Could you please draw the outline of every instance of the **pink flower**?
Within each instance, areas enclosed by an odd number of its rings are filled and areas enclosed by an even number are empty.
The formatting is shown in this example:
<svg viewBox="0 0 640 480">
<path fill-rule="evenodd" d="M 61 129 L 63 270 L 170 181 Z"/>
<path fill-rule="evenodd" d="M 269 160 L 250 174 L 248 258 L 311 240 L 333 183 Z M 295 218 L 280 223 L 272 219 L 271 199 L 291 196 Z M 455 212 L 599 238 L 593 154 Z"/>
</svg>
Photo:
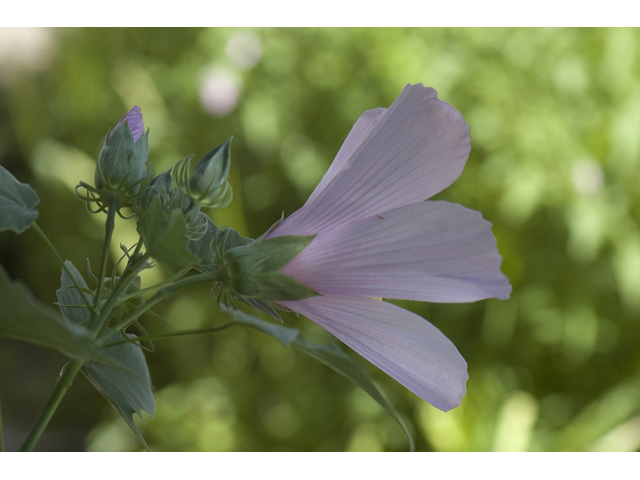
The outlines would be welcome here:
<svg viewBox="0 0 640 480">
<path fill-rule="evenodd" d="M 447 187 L 460 176 L 470 150 L 469 126 L 452 106 L 437 99 L 437 91 L 419 85 L 408 85 L 389 109 L 380 108 L 365 112 L 355 124 L 326 174 L 303 207 L 270 232 L 268 237 L 287 235 L 317 235 L 306 249 L 280 270 L 321 294 L 304 300 L 275 302 L 311 319 L 425 400 L 445 412 L 457 406 L 466 392 L 467 370 L 465 361 L 456 348 L 438 329 L 420 316 L 378 299 L 391 298 L 447 303 L 470 302 L 492 297 L 506 300 L 511 290 L 508 280 L 500 271 L 501 260 L 489 223 L 477 212 L 443 201 L 423 202 Z"/>
</svg>

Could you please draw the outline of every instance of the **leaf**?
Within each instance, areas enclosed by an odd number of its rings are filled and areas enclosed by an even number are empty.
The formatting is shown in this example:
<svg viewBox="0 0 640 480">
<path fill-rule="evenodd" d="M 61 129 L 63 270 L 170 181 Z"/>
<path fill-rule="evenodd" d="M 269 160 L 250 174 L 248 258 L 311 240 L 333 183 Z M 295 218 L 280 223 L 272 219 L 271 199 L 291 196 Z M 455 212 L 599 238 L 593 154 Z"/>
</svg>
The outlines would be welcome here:
<svg viewBox="0 0 640 480">
<path fill-rule="evenodd" d="M 102 393 L 122 417 L 145 448 L 150 450 L 142 435 L 136 426 L 133 417 L 134 412 L 142 419 L 142 409 L 152 417 L 155 410 L 155 399 L 151 387 L 150 377 L 145 357 L 141 348 L 133 343 L 126 343 L 103 349 L 102 353 L 116 362 L 126 365 L 135 375 L 93 362 L 85 363 L 81 371 L 100 393 Z M 116 341 L 122 338 L 123 334 L 116 332 L 107 341 Z M 134 334 L 125 334 L 129 338 L 136 338 Z"/>
<path fill-rule="evenodd" d="M 142 237 L 149 254 L 170 271 L 178 271 L 184 268 L 198 264 L 199 258 L 187 249 L 189 241 L 187 237 L 187 226 L 180 209 L 173 209 L 166 219 L 160 199 L 156 197 L 152 201 L 147 210 L 138 222 L 138 231 Z"/>
<path fill-rule="evenodd" d="M 0 316 L 0 335 L 54 349 L 70 357 L 85 360 L 97 359 L 98 355 L 96 348 L 88 334 L 83 328 L 75 327 L 65 322 L 58 312 L 36 299 L 27 287 L 19 281 L 11 281 L 4 268 L 0 265 L 0 308 L 2 312 Z"/>
<path fill-rule="evenodd" d="M 140 347 L 132 343 L 127 343 L 102 349 L 98 352 L 101 356 L 100 363 L 90 362 L 84 364 L 81 371 L 99 392 L 103 394 L 123 418 L 147 450 L 148 446 L 133 421 L 134 412 L 142 419 L 141 410 L 145 411 L 152 416 L 155 409 L 155 401 L 151 388 L 150 378 L 145 357 Z M 90 314 L 88 308 L 72 308 L 64 305 L 83 305 L 82 294 L 89 300 L 89 296 L 86 292 L 81 293 L 75 288 L 71 278 L 64 269 L 61 279 L 61 288 L 56 292 L 62 314 L 69 325 L 76 325 L 88 319 Z M 66 261 L 65 265 L 75 281 L 81 287 L 86 287 L 86 283 L 76 268 L 70 261 Z M 122 333 L 117 332 L 106 341 L 116 341 L 121 339 Z M 135 335 L 128 334 L 127 338 L 135 338 Z"/>
<path fill-rule="evenodd" d="M 353 360 L 343 351 L 337 346 L 333 344 L 318 345 L 308 342 L 299 336 L 293 343 L 293 345 L 331 368 L 359 386 L 384 408 L 403 430 L 409 442 L 411 451 L 415 451 L 414 439 L 400 415 L 395 409 L 384 397 L 374 384 L 372 379 L 367 371 Z"/>
<path fill-rule="evenodd" d="M 299 330 L 277 325 L 264 321 L 244 312 L 237 310 L 229 310 L 228 312 L 234 322 L 243 324 L 275 338 L 286 347 L 292 345 L 331 368 L 359 386 L 384 408 L 399 425 L 409 440 L 411 451 L 415 450 L 414 440 L 406 425 L 397 411 L 384 397 L 375 385 L 369 373 L 337 346 L 333 344 L 317 345 L 304 340 L 299 334 Z"/>
<path fill-rule="evenodd" d="M 39 212 L 33 208 L 39 203 L 39 198 L 36 192 L 29 185 L 19 182 L 10 172 L 0 165 L 0 231 L 11 230 L 17 233 L 21 233 L 31 226 L 37 217 Z"/>
</svg>

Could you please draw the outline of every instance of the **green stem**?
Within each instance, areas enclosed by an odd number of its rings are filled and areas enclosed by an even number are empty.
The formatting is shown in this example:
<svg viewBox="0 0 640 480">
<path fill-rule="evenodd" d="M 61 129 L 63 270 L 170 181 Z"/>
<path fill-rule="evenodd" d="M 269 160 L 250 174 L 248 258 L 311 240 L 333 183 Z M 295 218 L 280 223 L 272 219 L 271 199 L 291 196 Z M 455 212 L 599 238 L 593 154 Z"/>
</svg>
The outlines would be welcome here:
<svg viewBox="0 0 640 480">
<path fill-rule="evenodd" d="M 61 256 L 53 244 L 44 232 L 39 227 L 35 221 L 32 226 L 35 230 L 43 239 L 53 252 L 65 272 L 69 277 L 77 290 L 80 294 L 84 301 L 88 309 L 91 309 L 91 305 L 88 299 L 82 293 L 81 287 L 77 282 L 74 276 L 68 268 L 65 263 Z"/>
<path fill-rule="evenodd" d="M 200 274 L 191 276 L 178 281 L 160 290 L 140 307 L 111 328 L 114 332 L 127 326 L 156 304 L 170 296 L 178 290 L 186 287 L 198 284 L 210 282 L 215 282 L 220 280 L 222 275 L 221 271 L 216 270 L 205 274 Z"/>
<path fill-rule="evenodd" d="M 104 348 L 111 347 L 122 344 L 143 341 L 150 341 L 169 338 L 177 336 L 189 335 L 203 333 L 218 332 L 224 330 L 230 326 L 235 325 L 232 323 L 228 323 L 218 327 L 213 327 L 198 329 L 187 330 L 150 335 L 142 337 L 129 338 L 109 343 L 103 345 Z"/>
<path fill-rule="evenodd" d="M 103 284 L 106 273 L 111 241 L 115 225 L 115 219 L 117 203 L 117 200 L 113 199 L 110 203 L 107 213 L 106 228 L 105 240 L 104 242 L 101 263 L 100 273 L 98 279 L 99 281 L 96 295 L 94 301 L 94 308 L 98 308 L 100 304 L 101 299 L 104 286 Z M 96 327 L 96 323 L 95 316 L 89 326 L 91 330 Z"/>
<path fill-rule="evenodd" d="M 157 284 L 147 288 L 140 290 L 136 292 L 123 297 L 121 301 L 127 301 L 138 297 L 150 292 L 158 290 L 177 281 L 182 277 L 188 272 L 190 268 L 187 268 L 182 270 L 176 274 L 165 280 Z"/>
<path fill-rule="evenodd" d="M 149 258 L 149 254 L 145 254 L 132 264 L 128 264 L 125 270 L 124 276 L 120 278 L 116 287 L 109 297 L 96 320 L 96 325 L 100 326 L 100 334 L 105 330 L 105 322 L 108 316 L 119 300 L 121 295 L 125 292 L 128 287 L 138 274 L 138 268 Z"/>
<path fill-rule="evenodd" d="M 75 377 L 80 370 L 84 362 L 78 359 L 72 359 L 65 369 L 58 381 L 45 407 L 36 420 L 34 425 L 20 451 L 31 451 L 34 447 L 51 419 L 62 399 L 71 385 Z M 88 305 L 91 311 L 89 328 L 92 332 L 97 326 L 96 322 L 100 317 L 104 316 L 104 311 L 99 315 L 96 314 L 100 304 L 112 236 L 115 224 L 115 217 L 117 204 L 117 200 L 111 200 L 107 214 L 106 229 L 106 233 L 102 256 L 101 267 L 98 287 L 96 296 L 94 300 L 93 306 Z M 42 235 L 53 250 L 69 277 L 74 280 L 73 276 L 66 268 L 62 259 L 44 233 L 36 226 L 36 231 Z"/>
<path fill-rule="evenodd" d="M 72 359 L 65 369 L 58 381 L 50 398 L 44 409 L 36 420 L 35 424 L 20 451 L 32 451 L 39 438 L 46 427 L 61 401 L 83 364 L 83 360 Z"/>
</svg>

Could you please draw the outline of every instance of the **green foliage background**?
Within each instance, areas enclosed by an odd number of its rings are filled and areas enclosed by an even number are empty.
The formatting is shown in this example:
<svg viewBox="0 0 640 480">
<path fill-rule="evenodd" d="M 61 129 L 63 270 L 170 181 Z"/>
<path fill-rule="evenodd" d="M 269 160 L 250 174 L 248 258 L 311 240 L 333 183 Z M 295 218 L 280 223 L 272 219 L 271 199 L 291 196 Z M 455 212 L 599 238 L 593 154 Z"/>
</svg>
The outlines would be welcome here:
<svg viewBox="0 0 640 480">
<path fill-rule="evenodd" d="M 510 300 L 451 305 L 397 302 L 432 321 L 455 343 L 469 364 L 468 392 L 461 406 L 445 415 L 371 367 L 383 391 L 413 425 L 418 450 L 455 451 L 520 450 L 640 450 L 640 189 L 640 31 L 622 29 L 64 29 L 54 30 L 0 31 L 0 162 L 20 180 L 32 184 L 41 198 L 39 223 L 64 255 L 84 272 L 86 257 L 98 262 L 105 216 L 90 216 L 72 191 L 79 180 L 92 182 L 95 156 L 106 133 L 134 103 L 140 105 L 150 132 L 150 160 L 161 173 L 187 154 L 201 155 L 232 135 L 232 205 L 211 215 L 218 225 L 230 225 L 247 236 L 258 237 L 278 218 L 299 208 L 327 169 L 354 122 L 364 110 L 390 105 L 408 82 L 432 86 L 471 124 L 472 152 L 461 179 L 437 197 L 480 210 L 491 223 L 514 291 Z M 156 416 L 140 426 L 152 450 L 307 450 L 403 450 L 408 447 L 400 429 L 366 394 L 324 366 L 252 330 L 230 329 L 218 334 L 159 341 L 147 357 L 157 399 Z M 7 449 L 17 449 L 44 403 L 65 360 L 54 352 L 4 339 L 0 341 L 0 393 Z M 141 450 L 141 446 L 116 413 L 83 377 L 76 380 L 38 447 L 49 450 Z M 13 277 L 25 280 L 41 300 L 53 305 L 60 278 L 60 267 L 32 230 L 19 237 L 11 232 L 0 235 L 0 261 Z M 182 293 L 156 309 L 176 330 L 208 326 L 219 314 L 205 288 Z M 211 72 L 239 90 L 238 102 L 228 114 L 215 116 L 204 108 L 200 92 Z M 287 315 L 284 323 L 302 327 L 307 338 L 321 343 L 332 338 L 305 319 Z M 113 259 L 120 241 L 131 246 L 137 239 L 133 225 L 118 221 Z M 145 326 L 152 332 L 167 328 L 150 317 Z M 152 271 L 142 285 L 162 279 Z"/>
</svg>

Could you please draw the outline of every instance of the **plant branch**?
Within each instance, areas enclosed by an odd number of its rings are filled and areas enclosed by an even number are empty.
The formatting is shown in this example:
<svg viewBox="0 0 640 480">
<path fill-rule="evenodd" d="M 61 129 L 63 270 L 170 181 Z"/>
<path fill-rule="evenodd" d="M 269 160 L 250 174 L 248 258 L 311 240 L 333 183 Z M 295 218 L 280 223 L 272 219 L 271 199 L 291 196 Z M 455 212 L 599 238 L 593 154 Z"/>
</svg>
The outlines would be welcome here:
<svg viewBox="0 0 640 480">
<path fill-rule="evenodd" d="M 112 199 L 107 212 L 106 231 L 102 254 L 100 271 L 98 279 L 99 281 L 96 295 L 94 301 L 94 309 L 99 307 L 104 287 L 104 279 L 106 275 L 107 266 L 112 236 L 115 225 L 115 219 L 117 203 L 117 199 Z M 90 325 L 90 329 L 95 328 L 95 324 L 100 322 L 92 322 Z"/>
<path fill-rule="evenodd" d="M 195 329 L 164 333 L 160 334 L 149 335 L 142 337 L 129 338 L 109 343 L 102 346 L 105 348 L 112 347 L 117 345 L 142 341 L 150 341 L 169 338 L 177 336 L 190 335 L 194 334 L 218 332 L 224 330 L 234 324 L 230 322 L 219 327 L 211 327 L 199 329 Z"/>
<path fill-rule="evenodd" d="M 190 286 L 203 283 L 220 281 L 222 273 L 217 270 L 212 272 L 190 276 L 161 289 L 141 306 L 112 327 L 113 330 L 119 330 L 127 326 L 156 304 L 170 296 L 178 290 Z"/>
<path fill-rule="evenodd" d="M 32 429 L 20 450 L 23 451 L 32 451 L 39 438 L 46 427 L 61 401 L 83 364 L 83 360 L 72 359 L 65 369 L 58 381 L 50 398 L 47 404 L 37 419 Z"/>
</svg>

